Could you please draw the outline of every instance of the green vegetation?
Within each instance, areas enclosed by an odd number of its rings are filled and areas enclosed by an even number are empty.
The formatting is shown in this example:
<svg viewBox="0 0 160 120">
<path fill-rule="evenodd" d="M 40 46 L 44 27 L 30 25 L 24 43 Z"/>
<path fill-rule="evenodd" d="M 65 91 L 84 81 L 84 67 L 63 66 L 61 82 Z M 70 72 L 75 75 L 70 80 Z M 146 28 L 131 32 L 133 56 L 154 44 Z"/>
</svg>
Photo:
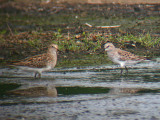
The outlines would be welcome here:
<svg viewBox="0 0 160 120">
<path fill-rule="evenodd" d="M 154 13 L 153 15 L 145 13 L 142 10 L 138 12 L 130 12 L 133 8 L 133 6 L 109 5 L 89 5 L 49 4 L 39 4 L 40 1 L 34 2 L 30 4 L 31 0 L 27 0 L 25 3 L 22 1 L 10 1 L 5 7 L 0 9 L 0 48 L 3 48 L 0 52 L 0 60 L 1 64 L 19 60 L 24 58 L 30 56 L 41 53 L 47 49 L 48 44 L 53 43 L 58 44 L 60 52 L 59 54 L 62 61 L 57 65 L 61 66 L 65 66 L 66 64 L 70 67 L 69 62 L 73 59 L 73 66 L 79 65 L 94 64 L 104 64 L 101 59 L 105 61 L 103 58 L 108 58 L 104 54 L 103 45 L 107 42 L 113 42 L 116 46 L 134 53 L 139 55 L 151 57 L 158 56 L 160 55 L 159 50 L 160 46 L 159 27 L 159 20 L 160 22 L 159 14 Z M 93 28 L 88 27 L 83 23 L 88 23 L 94 26 L 103 26 L 122 25 L 118 28 L 112 28 L 104 29 L 92 27 Z M 143 6 L 143 10 L 144 9 L 150 10 L 147 7 Z M 117 9 L 122 11 L 117 13 Z"/>
<path fill-rule="evenodd" d="M 37 54 L 41 53 L 47 49 L 48 44 L 53 43 L 57 44 L 59 47 L 60 53 L 59 51 L 60 59 L 61 59 L 57 66 L 61 67 L 64 66 L 68 66 L 95 65 L 99 65 L 104 64 L 109 62 L 103 48 L 104 43 L 109 42 L 113 42 L 116 46 L 121 48 L 143 56 L 153 57 L 159 55 L 159 51 L 155 52 L 160 46 L 160 38 L 151 36 L 152 35 L 148 33 L 143 35 L 136 36 L 132 34 L 122 35 L 114 35 L 116 36 L 111 35 L 106 37 L 101 35 L 96 35 L 91 33 L 87 33 L 83 32 L 82 34 L 79 34 L 79 38 L 76 38 L 76 35 L 67 36 L 66 34 L 61 33 L 61 29 L 57 29 L 59 30 L 56 32 L 41 33 L 37 32 L 19 34 L 12 36 L 14 37 L 9 36 L 7 37 L 7 41 L 5 35 L 1 33 L 1 45 L 5 46 L 9 46 L 5 48 L 4 49 L 4 53 L 1 54 L 6 54 L 6 50 L 7 50 L 8 60 L 6 61 L 14 61 L 21 58 L 22 59 L 26 57 Z M 6 60 L 2 60 L 2 64 L 4 64 Z"/>
<path fill-rule="evenodd" d="M 108 58 L 106 54 L 90 54 L 86 55 L 85 53 L 85 55 L 77 54 L 73 54 L 71 55 L 70 53 L 70 56 L 68 55 L 69 56 L 62 59 L 59 59 L 58 64 L 57 62 L 57 67 L 74 67 L 89 66 L 93 66 L 91 65 L 98 66 L 104 64 L 110 64 L 112 63 Z"/>
<path fill-rule="evenodd" d="M 148 34 L 141 34 L 137 36 L 136 36 L 132 34 L 122 35 L 124 36 L 120 35 L 116 36 L 116 38 L 111 36 L 108 38 L 112 41 L 113 40 L 122 44 L 123 45 L 127 44 L 132 43 L 133 47 L 134 46 L 137 44 L 138 44 L 142 47 L 149 48 L 147 49 L 152 48 L 159 48 L 160 46 L 160 38 L 158 37 L 152 37 L 150 33 L 146 33 Z"/>
</svg>

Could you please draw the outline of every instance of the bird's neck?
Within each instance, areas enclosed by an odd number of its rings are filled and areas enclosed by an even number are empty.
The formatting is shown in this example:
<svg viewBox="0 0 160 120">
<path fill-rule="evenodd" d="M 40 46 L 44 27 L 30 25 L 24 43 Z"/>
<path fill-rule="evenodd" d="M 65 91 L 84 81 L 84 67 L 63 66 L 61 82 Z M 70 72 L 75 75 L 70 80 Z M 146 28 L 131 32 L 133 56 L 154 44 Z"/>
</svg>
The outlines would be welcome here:
<svg viewBox="0 0 160 120">
<path fill-rule="evenodd" d="M 57 50 L 48 50 L 48 52 L 49 56 L 55 60 L 56 62 L 57 58 Z"/>
<path fill-rule="evenodd" d="M 116 49 L 112 49 L 108 51 L 107 52 L 108 56 L 112 58 L 115 58 L 113 57 L 117 56 L 117 54 L 118 54 Z"/>
<path fill-rule="evenodd" d="M 56 65 L 57 61 L 57 51 L 56 50 L 54 51 L 48 51 L 48 55 L 50 56 L 49 66 L 52 68 Z"/>
<path fill-rule="evenodd" d="M 115 49 L 110 49 L 106 51 L 108 52 L 113 52 L 117 50 L 114 48 Z"/>
<path fill-rule="evenodd" d="M 53 49 L 49 49 L 48 51 L 48 55 L 49 54 L 54 56 L 57 55 L 57 50 Z"/>
</svg>

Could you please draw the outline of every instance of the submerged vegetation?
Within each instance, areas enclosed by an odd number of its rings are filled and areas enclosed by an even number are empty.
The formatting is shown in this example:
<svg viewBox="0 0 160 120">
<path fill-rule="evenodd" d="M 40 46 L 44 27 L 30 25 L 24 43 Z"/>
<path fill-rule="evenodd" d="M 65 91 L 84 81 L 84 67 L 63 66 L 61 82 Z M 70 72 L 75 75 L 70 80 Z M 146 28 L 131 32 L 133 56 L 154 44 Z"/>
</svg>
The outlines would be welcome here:
<svg viewBox="0 0 160 120">
<path fill-rule="evenodd" d="M 103 46 L 106 42 L 113 42 L 116 46 L 127 50 L 137 54 L 149 57 L 159 56 L 160 40 L 160 32 L 159 20 L 160 22 L 159 13 L 153 10 L 155 5 L 150 6 L 144 5 L 139 6 L 137 5 L 129 5 L 131 6 L 107 4 L 101 5 L 83 5 L 85 4 L 73 5 L 64 3 L 62 4 L 56 4 L 52 3 L 46 4 L 40 4 L 37 2 L 32 4 L 20 2 L 10 1 L 2 4 L 0 10 L 1 15 L 0 20 L 0 60 L 2 64 L 10 62 L 40 53 L 43 53 L 47 48 L 48 44 L 53 43 L 58 44 L 60 52 L 58 57 L 63 59 L 60 60 L 59 66 L 63 66 L 70 63 L 69 62 L 72 58 L 74 64 L 104 64 L 107 57 L 104 53 Z M 119 28 L 99 28 L 93 27 L 95 26 L 107 26 L 110 25 L 120 25 Z M 94 25 L 92 27 L 86 26 L 85 23 L 88 23 Z M 24 5 L 22 8 L 22 3 Z M 84 59 L 85 61 L 81 60 Z"/>
</svg>

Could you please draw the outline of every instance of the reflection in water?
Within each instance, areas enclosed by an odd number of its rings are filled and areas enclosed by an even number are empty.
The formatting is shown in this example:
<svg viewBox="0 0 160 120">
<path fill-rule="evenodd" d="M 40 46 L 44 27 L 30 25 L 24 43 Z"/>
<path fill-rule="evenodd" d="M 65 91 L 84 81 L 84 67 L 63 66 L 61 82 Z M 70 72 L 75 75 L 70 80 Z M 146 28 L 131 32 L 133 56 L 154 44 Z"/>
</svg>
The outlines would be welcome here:
<svg viewBox="0 0 160 120">
<path fill-rule="evenodd" d="M 141 88 L 112 88 L 109 93 L 110 94 L 121 94 L 119 93 L 128 94 L 134 94 L 142 90 Z"/>
<path fill-rule="evenodd" d="M 127 76 L 119 76 L 117 68 L 118 67 L 112 68 L 112 66 L 108 67 L 98 68 L 95 69 L 90 67 L 82 70 L 76 69 L 71 70 L 65 69 L 60 69 L 60 71 L 55 71 L 45 72 L 41 79 L 37 79 L 29 78 L 27 74 L 22 74 L 24 73 L 18 75 L 13 73 L 9 76 L 7 72 L 0 77 L 0 82 L 7 83 L 4 88 L 3 92 L 3 96 L 8 96 L 0 98 L 0 119 L 24 119 L 28 120 L 37 119 L 39 120 L 44 119 L 52 119 L 56 120 L 65 119 L 75 119 L 79 120 L 86 119 L 91 119 L 95 120 L 100 119 L 121 119 L 119 120 L 128 119 L 146 119 L 151 118 L 160 119 L 159 113 L 160 95 L 160 65 L 154 65 L 154 67 L 143 68 L 144 64 L 140 64 L 138 68 L 130 69 L 130 74 Z M 19 84 L 24 86 L 16 90 Z M 9 85 L 10 83 L 16 83 L 10 86 Z M 3 83 L 0 87 L 0 88 L 5 85 Z"/>
<path fill-rule="evenodd" d="M 23 89 L 19 89 L 13 90 L 8 92 L 8 94 L 20 96 L 36 97 L 45 96 L 52 97 L 56 97 L 57 95 L 57 91 L 54 85 L 47 85 L 43 86 L 39 86 L 31 87 Z"/>
<path fill-rule="evenodd" d="M 56 87 L 56 88 L 58 92 L 58 94 L 63 95 L 73 95 L 88 94 L 96 94 L 109 93 L 107 92 L 111 89 L 110 88 L 102 87 L 81 87 L 75 86 L 73 87 Z"/>
<path fill-rule="evenodd" d="M 7 91 L 15 89 L 21 86 L 20 84 L 12 83 L 0 83 L 0 98 L 4 96 L 5 95 Z"/>
</svg>

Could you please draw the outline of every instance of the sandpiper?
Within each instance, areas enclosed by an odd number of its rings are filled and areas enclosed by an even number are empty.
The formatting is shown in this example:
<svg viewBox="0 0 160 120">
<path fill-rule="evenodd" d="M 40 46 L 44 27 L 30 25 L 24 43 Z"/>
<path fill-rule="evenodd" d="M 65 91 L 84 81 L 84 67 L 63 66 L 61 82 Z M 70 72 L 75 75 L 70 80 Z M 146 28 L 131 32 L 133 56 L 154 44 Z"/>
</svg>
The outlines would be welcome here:
<svg viewBox="0 0 160 120">
<path fill-rule="evenodd" d="M 50 70 L 55 67 L 55 66 L 57 62 L 57 54 L 58 46 L 54 44 L 52 44 L 48 47 L 48 51 L 45 53 L 41 54 L 26 58 L 26 59 L 19 61 L 21 62 L 13 63 L 13 65 L 14 65 L 21 69 L 25 71 L 31 71 L 35 72 L 35 78 L 38 78 L 36 77 L 40 78 L 43 71 L 47 71 Z"/>
<path fill-rule="evenodd" d="M 125 68 L 127 72 L 128 75 L 128 70 L 126 66 L 127 65 L 132 65 L 140 62 L 145 60 L 147 60 L 143 57 L 138 56 L 126 51 L 120 49 L 115 47 L 112 43 L 109 42 L 105 44 L 104 47 L 105 51 L 107 51 L 108 56 L 113 62 L 118 64 L 120 65 L 122 69 L 121 70 L 121 75 L 123 71 L 123 68 Z"/>
</svg>

